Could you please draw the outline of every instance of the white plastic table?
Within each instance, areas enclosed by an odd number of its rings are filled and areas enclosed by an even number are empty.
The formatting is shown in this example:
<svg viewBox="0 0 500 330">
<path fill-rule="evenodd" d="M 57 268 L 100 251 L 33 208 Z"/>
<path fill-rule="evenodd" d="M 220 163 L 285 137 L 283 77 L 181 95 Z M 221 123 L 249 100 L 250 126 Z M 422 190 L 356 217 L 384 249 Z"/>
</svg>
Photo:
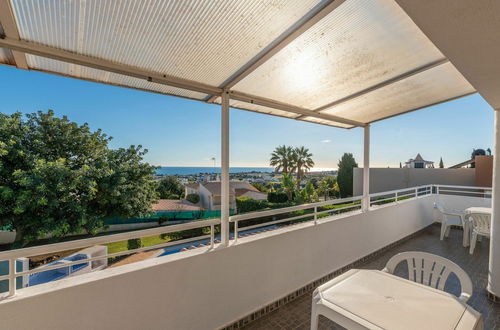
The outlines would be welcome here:
<svg viewBox="0 0 500 330">
<path fill-rule="evenodd" d="M 338 324 L 348 329 L 423 329 L 427 330 L 436 329 L 442 330 L 449 329 L 483 329 L 483 321 L 480 313 L 459 301 L 454 295 L 377 270 L 361 270 L 353 269 L 317 288 L 313 295 L 311 322 L 311 330 L 317 329 L 318 315 L 323 315 Z"/>
</svg>

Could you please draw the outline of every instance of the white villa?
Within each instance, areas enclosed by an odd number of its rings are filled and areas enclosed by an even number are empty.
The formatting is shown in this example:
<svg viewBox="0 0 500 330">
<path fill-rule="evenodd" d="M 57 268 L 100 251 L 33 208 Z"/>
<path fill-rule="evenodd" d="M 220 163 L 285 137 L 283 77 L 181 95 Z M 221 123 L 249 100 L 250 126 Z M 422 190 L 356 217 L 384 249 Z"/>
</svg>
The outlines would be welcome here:
<svg viewBox="0 0 500 330">
<path fill-rule="evenodd" d="M 185 185 L 185 196 L 192 194 L 196 194 L 200 196 L 200 205 L 207 210 L 221 210 L 221 181 L 213 181 L 211 182 L 204 182 Z M 267 200 L 267 194 L 261 192 L 249 183 L 240 181 L 231 181 L 229 193 L 230 201 L 230 209 L 236 210 L 236 198 L 241 197 L 246 197 L 257 200 Z"/>
<path fill-rule="evenodd" d="M 416 157 L 414 159 L 410 159 L 406 162 L 405 163 L 405 168 L 434 168 L 434 163 L 435 162 L 431 161 L 424 160 L 420 154 L 419 152 Z"/>
<path fill-rule="evenodd" d="M 208 112 L 220 115 L 220 148 L 221 181 L 187 188 L 207 196 L 210 207 L 221 209 L 219 218 L 1 251 L 0 262 L 9 262 L 8 273 L 0 273 L 0 281 L 8 281 L 8 291 L 0 294 L 0 329 L 122 329 L 314 329 L 336 329 L 339 325 L 348 329 L 496 329 L 500 321 L 500 0 L 220 0 L 25 1 L 0 0 L 0 64 L 78 79 L 173 96 L 210 104 Z M 325 126 L 327 130 L 347 129 L 363 135 L 363 177 L 361 195 L 258 212 L 229 215 L 240 186 L 229 181 L 231 114 L 240 110 L 260 113 L 263 121 L 274 116 Z M 492 187 L 428 184 L 370 194 L 371 127 L 389 118 L 474 94 L 490 106 L 495 119 L 483 129 L 493 129 Z M 15 263 L 20 259 L 187 230 L 197 236 L 45 267 L 42 272 L 156 249 L 163 250 L 157 257 L 24 288 L 16 288 L 16 278 L 36 273 L 41 269 L 18 270 Z M 288 133 L 295 139 L 309 138 L 297 124 L 297 130 Z M 33 96 L 20 81 L 4 81 L 17 86 L 28 97 Z M 471 140 L 465 127 L 452 127 Z M 256 196 L 258 192 L 248 189 L 240 195 Z M 442 125 L 455 125 L 453 120 L 442 120 Z"/>
</svg>

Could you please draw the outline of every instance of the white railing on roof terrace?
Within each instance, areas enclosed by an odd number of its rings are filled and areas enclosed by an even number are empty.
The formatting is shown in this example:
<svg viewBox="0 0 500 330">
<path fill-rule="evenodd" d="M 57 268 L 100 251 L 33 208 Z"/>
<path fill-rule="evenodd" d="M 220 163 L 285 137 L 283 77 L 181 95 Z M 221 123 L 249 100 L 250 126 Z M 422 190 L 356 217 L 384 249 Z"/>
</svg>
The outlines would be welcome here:
<svg viewBox="0 0 500 330">
<path fill-rule="evenodd" d="M 139 252 L 166 248 L 176 252 L 195 247 L 187 244 L 195 243 L 201 246 L 208 246 L 210 251 L 218 241 L 215 232 L 217 226 L 221 223 L 220 219 L 196 221 L 188 223 L 141 230 L 45 245 L 0 252 L 0 262 L 9 261 L 9 274 L 0 276 L 0 282 L 9 280 L 8 292 L 0 293 L 0 298 L 14 295 L 16 290 L 16 278 L 105 259 L 127 255 Z M 263 211 L 247 213 L 231 216 L 230 221 L 234 226 L 234 230 L 230 237 L 236 241 L 238 238 L 278 228 L 289 224 L 310 221 L 317 225 L 319 219 L 345 213 L 360 212 L 362 196 L 330 200 L 319 202 Z M 37 268 L 24 271 L 16 272 L 16 262 L 18 258 L 30 257 L 83 248 L 99 244 L 104 244 L 157 235 L 173 233 L 200 228 L 210 228 L 208 234 L 172 241 L 151 246 L 122 251 L 64 263 L 47 265 Z M 425 185 L 421 186 L 370 194 L 370 207 L 374 209 L 436 194 L 443 195 L 453 195 L 471 197 L 491 198 L 491 188 L 485 187 L 439 185 Z"/>
</svg>

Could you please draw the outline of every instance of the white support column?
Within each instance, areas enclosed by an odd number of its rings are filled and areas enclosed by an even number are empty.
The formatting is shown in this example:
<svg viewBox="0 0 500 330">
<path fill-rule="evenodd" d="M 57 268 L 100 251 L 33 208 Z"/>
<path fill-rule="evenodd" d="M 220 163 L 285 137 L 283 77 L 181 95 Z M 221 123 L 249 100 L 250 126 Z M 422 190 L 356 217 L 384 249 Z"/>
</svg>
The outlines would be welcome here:
<svg viewBox="0 0 500 330">
<path fill-rule="evenodd" d="M 489 267 L 489 275 L 487 291 L 497 297 L 500 297 L 500 113 L 500 109 L 495 109 L 494 132 L 494 149 L 493 168 L 492 207 L 491 232 L 490 244 Z"/>
<path fill-rule="evenodd" d="M 364 148 L 363 171 L 363 190 L 362 207 L 362 211 L 365 212 L 369 210 L 370 203 L 369 192 L 369 176 L 370 142 L 370 126 L 368 125 L 364 127 Z"/>
<path fill-rule="evenodd" d="M 229 180 L 229 92 L 225 90 L 222 94 L 221 109 L 221 242 L 222 246 L 227 246 L 229 241 L 229 218 L 230 198 L 229 193 L 230 189 Z"/>
</svg>

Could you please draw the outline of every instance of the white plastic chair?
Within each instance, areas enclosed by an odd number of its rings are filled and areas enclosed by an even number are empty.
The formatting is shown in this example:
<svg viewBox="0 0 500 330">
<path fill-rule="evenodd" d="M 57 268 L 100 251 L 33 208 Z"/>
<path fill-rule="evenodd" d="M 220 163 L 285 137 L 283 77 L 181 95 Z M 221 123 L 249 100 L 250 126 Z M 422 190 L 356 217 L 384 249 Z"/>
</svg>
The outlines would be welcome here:
<svg viewBox="0 0 500 330">
<path fill-rule="evenodd" d="M 444 291 L 445 284 L 450 274 L 453 273 L 458 277 L 461 287 L 461 294 L 458 299 L 465 303 L 472 296 L 473 290 L 472 281 L 466 272 L 456 264 L 450 260 L 433 254 L 423 252 L 411 251 L 397 254 L 388 261 L 383 271 L 388 273 L 393 274 L 396 267 L 401 261 L 406 261 L 408 266 L 408 272 L 409 280 L 419 283 Z"/>
<path fill-rule="evenodd" d="M 465 220 L 465 213 L 461 211 L 455 210 L 451 210 L 445 209 L 441 203 L 435 202 L 434 207 L 441 215 L 441 227 L 440 240 L 443 240 L 444 238 L 449 236 L 451 226 L 458 226 L 463 227 L 463 245 L 464 247 L 468 246 L 469 242 L 469 228 L 468 224 Z"/>
<path fill-rule="evenodd" d="M 491 215 L 484 213 L 472 213 L 468 215 L 470 220 L 471 231 L 470 246 L 469 253 L 473 254 L 476 244 L 477 240 L 482 236 L 486 237 L 490 237 L 491 227 L 490 229 L 491 223 Z"/>
</svg>

